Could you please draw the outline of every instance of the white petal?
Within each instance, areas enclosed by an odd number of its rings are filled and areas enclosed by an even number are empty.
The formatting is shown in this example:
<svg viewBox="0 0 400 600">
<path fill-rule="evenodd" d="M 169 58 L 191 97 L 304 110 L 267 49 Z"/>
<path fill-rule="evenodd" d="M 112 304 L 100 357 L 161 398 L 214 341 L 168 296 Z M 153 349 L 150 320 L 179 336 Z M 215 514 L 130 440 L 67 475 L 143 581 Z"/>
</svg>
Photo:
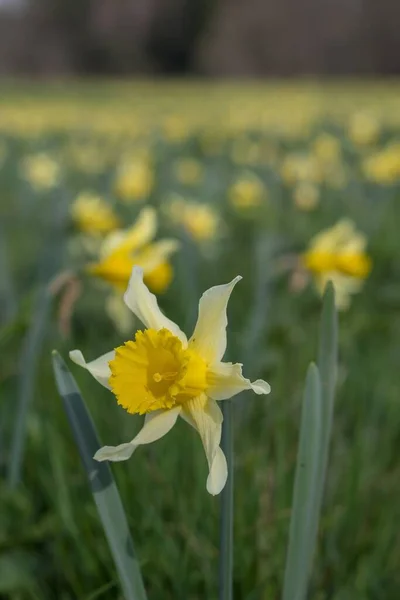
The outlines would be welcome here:
<svg viewBox="0 0 400 600">
<path fill-rule="evenodd" d="M 208 368 L 207 379 L 208 383 L 207 394 L 215 400 L 223 400 L 228 399 L 242 391 L 252 389 L 257 395 L 270 393 L 271 389 L 268 383 L 262 380 L 257 380 L 253 382 L 243 377 L 242 372 L 242 364 L 224 363 L 220 362 Z"/>
<path fill-rule="evenodd" d="M 223 417 L 220 409 L 215 401 L 208 398 L 203 394 L 186 402 L 183 408 L 182 415 L 189 423 L 193 424 L 200 435 L 206 455 L 210 473 L 211 473 L 218 451 L 220 443 Z M 218 487 L 216 483 L 217 475 L 220 471 L 219 467 L 221 462 L 221 457 L 218 457 L 214 473 L 209 477 L 211 488 Z"/>
<path fill-rule="evenodd" d="M 109 380 L 111 373 L 109 363 L 111 361 L 115 358 L 115 351 L 113 350 L 88 363 L 85 360 L 81 351 L 79 350 L 73 350 L 68 354 L 71 360 L 78 365 L 88 370 L 95 379 L 106 388 L 110 389 Z"/>
<path fill-rule="evenodd" d="M 221 448 L 218 447 L 207 481 L 207 491 L 212 495 L 217 495 L 221 492 L 225 485 L 227 480 L 228 474 L 228 468 L 226 458 Z"/>
<path fill-rule="evenodd" d="M 190 343 L 199 354 L 209 363 L 220 361 L 224 354 L 226 349 L 227 340 L 226 336 L 227 318 L 226 310 L 230 295 L 236 283 L 242 279 L 239 275 L 228 284 L 213 287 L 206 291 L 200 299 L 198 317 L 194 332 L 191 338 Z"/>
<path fill-rule="evenodd" d="M 161 410 L 155 411 L 146 415 L 145 422 L 143 427 L 132 441 L 118 446 L 106 446 L 98 450 L 94 457 L 95 460 L 102 461 L 107 460 L 117 462 L 129 459 L 136 448 L 141 445 L 151 443 L 161 438 L 169 432 L 175 424 L 181 410 L 181 405 L 168 410 Z"/>
<path fill-rule="evenodd" d="M 143 282 L 143 269 L 136 266 L 133 268 L 127 291 L 125 292 L 124 299 L 126 304 L 145 326 L 147 328 L 158 330 L 165 328 L 180 339 L 185 346 L 188 343 L 185 335 L 176 324 L 165 316 L 159 308 L 156 297 L 151 293 Z"/>
</svg>

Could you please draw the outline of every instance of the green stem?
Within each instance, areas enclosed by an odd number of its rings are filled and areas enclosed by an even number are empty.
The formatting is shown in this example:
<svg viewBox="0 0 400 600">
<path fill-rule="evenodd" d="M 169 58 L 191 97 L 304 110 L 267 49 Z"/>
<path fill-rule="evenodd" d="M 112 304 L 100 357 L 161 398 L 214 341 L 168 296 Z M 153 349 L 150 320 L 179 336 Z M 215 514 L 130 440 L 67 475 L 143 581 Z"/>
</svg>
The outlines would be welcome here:
<svg viewBox="0 0 400 600">
<path fill-rule="evenodd" d="M 219 600 L 232 600 L 233 596 L 233 496 L 234 484 L 233 461 L 233 413 L 234 407 L 232 401 L 225 401 L 222 406 L 223 417 L 221 447 L 226 457 L 228 468 L 228 477 L 227 482 L 221 494 L 220 547 L 219 578 Z"/>
</svg>

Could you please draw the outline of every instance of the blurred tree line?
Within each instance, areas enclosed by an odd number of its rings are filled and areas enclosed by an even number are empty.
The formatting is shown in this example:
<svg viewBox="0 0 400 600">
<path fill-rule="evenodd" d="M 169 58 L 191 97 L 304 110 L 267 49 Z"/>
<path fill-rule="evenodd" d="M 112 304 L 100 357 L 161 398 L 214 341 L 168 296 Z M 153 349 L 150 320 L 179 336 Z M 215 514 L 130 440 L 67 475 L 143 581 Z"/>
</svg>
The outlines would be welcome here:
<svg viewBox="0 0 400 600">
<path fill-rule="evenodd" d="M 0 73 L 49 75 L 64 74 L 184 74 L 219 76 L 246 76 L 314 74 L 398 74 L 400 70 L 400 37 L 399 32 L 400 0 L 30 0 L 0 0 Z"/>
</svg>

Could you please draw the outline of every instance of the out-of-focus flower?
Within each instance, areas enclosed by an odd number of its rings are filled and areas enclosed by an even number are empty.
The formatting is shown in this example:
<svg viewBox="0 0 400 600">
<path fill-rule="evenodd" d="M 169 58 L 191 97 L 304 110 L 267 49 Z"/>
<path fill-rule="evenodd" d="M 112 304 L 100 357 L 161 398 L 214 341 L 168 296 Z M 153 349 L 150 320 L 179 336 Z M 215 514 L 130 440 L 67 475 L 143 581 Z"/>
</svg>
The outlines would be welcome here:
<svg viewBox="0 0 400 600">
<path fill-rule="evenodd" d="M 77 228 L 85 233 L 94 234 L 103 234 L 112 231 L 120 226 L 119 220 L 112 208 L 102 197 L 90 191 L 80 193 L 72 205 L 71 210 L 72 218 Z"/>
<path fill-rule="evenodd" d="M 60 167 L 58 163 L 46 153 L 38 153 L 24 158 L 21 167 L 22 175 L 35 190 L 40 191 L 51 189 L 58 184 L 60 177 Z"/>
<path fill-rule="evenodd" d="M 216 210 L 208 204 L 192 201 L 188 201 L 179 196 L 171 200 L 165 207 L 165 211 L 169 218 L 177 225 L 182 226 L 191 237 L 196 241 L 200 243 L 212 240 L 216 238 L 220 224 L 220 219 Z"/>
<path fill-rule="evenodd" d="M 252 173 L 244 175 L 235 181 L 229 190 L 229 199 L 231 204 L 238 210 L 244 210 L 256 207 L 262 204 L 267 198 L 267 191 L 262 181 Z"/>
<path fill-rule="evenodd" d="M 161 293 L 168 287 L 173 275 L 173 271 L 168 259 L 178 248 L 179 244 L 177 240 L 166 239 L 153 242 L 156 233 L 157 225 L 156 211 L 150 206 L 141 211 L 136 222 L 131 228 L 124 230 L 116 230 L 107 235 L 101 246 L 99 261 L 88 266 L 88 272 L 92 275 L 99 277 L 110 284 L 119 291 L 125 291 L 133 266 L 137 265 L 143 268 L 146 281 L 154 292 Z"/>
<path fill-rule="evenodd" d="M 380 131 L 380 124 L 376 117 L 370 113 L 363 110 L 352 115 L 349 125 L 348 132 L 349 139 L 355 144 L 361 146 L 373 144 L 378 139 Z"/>
<path fill-rule="evenodd" d="M 194 159 L 186 158 L 188 159 L 182 159 L 177 162 L 175 166 L 175 170 L 176 176 L 178 181 L 183 184 L 189 186 L 193 186 L 198 185 L 201 181 L 203 177 L 203 169 L 202 164 L 198 161 Z"/>
<path fill-rule="evenodd" d="M 171 142 L 181 142 L 187 137 L 188 133 L 188 126 L 182 118 L 177 115 L 170 115 L 165 118 L 162 127 L 165 139 Z"/>
<path fill-rule="evenodd" d="M 323 133 L 316 138 L 313 143 L 313 151 L 318 161 L 324 165 L 330 165 L 337 162 L 341 160 L 341 148 L 340 141 L 336 137 L 332 135 L 327 133 Z"/>
<path fill-rule="evenodd" d="M 90 143 L 80 144 L 75 143 L 67 148 L 67 158 L 72 164 L 76 168 L 84 173 L 93 174 L 101 173 L 104 169 L 107 161 L 107 155 L 99 144 Z"/>
<path fill-rule="evenodd" d="M 388 185 L 400 180 L 400 143 L 392 143 L 385 148 L 364 159 L 362 166 L 363 171 L 366 177 L 370 180 L 380 184 Z"/>
<path fill-rule="evenodd" d="M 306 211 L 310 211 L 314 209 L 318 206 L 320 199 L 320 191 L 317 185 L 309 182 L 299 182 L 296 186 L 293 191 L 293 197 L 295 205 L 301 210 Z"/>
<path fill-rule="evenodd" d="M 137 159 L 124 161 L 118 169 L 115 181 L 115 193 L 123 202 L 128 203 L 146 200 L 152 191 L 154 184 L 154 172 L 150 160 L 146 158 L 139 158 Z"/>
<path fill-rule="evenodd" d="M 200 300 L 198 319 L 192 336 L 189 340 L 179 327 L 162 313 L 158 307 L 156 298 L 148 290 L 143 281 L 143 270 L 135 266 L 124 298 L 125 303 L 146 328 L 137 332 L 134 341 L 128 341 L 121 346 L 87 364 L 80 350 L 71 351 L 70 358 L 77 364 L 87 369 L 98 382 L 113 391 L 119 405 L 132 414 L 146 415 L 143 428 L 132 441 L 115 447 L 106 446 L 97 451 L 94 458 L 99 461 L 121 461 L 129 459 L 138 446 L 156 441 L 168 433 L 180 416 L 199 433 L 205 451 L 209 469 L 207 491 L 213 495 L 219 494 L 225 485 L 228 473 L 226 460 L 220 445 L 223 416 L 217 401 L 227 400 L 244 390 L 251 390 L 258 394 L 269 394 L 270 385 L 262 379 L 252 382 L 242 376 L 242 364 L 224 363 L 222 359 L 226 349 L 227 304 L 234 286 L 241 278 L 237 277 L 229 284 L 214 287 L 205 292 Z"/>
<path fill-rule="evenodd" d="M 299 182 L 304 181 L 315 183 L 320 183 L 323 178 L 323 172 L 319 163 L 315 156 L 309 154 L 293 152 L 287 155 L 284 159 L 281 166 L 281 176 L 286 183 L 293 185 Z"/>
<path fill-rule="evenodd" d="M 333 227 L 322 231 L 313 238 L 308 249 L 302 256 L 302 264 L 313 274 L 316 286 L 320 294 L 322 294 L 326 284 L 330 279 L 334 282 L 336 293 L 336 300 L 339 310 L 348 308 L 352 294 L 357 293 L 362 288 L 363 282 L 369 274 L 372 266 L 371 260 L 365 251 L 367 240 L 365 235 L 357 231 L 353 223 L 347 219 L 342 219 Z"/>
</svg>

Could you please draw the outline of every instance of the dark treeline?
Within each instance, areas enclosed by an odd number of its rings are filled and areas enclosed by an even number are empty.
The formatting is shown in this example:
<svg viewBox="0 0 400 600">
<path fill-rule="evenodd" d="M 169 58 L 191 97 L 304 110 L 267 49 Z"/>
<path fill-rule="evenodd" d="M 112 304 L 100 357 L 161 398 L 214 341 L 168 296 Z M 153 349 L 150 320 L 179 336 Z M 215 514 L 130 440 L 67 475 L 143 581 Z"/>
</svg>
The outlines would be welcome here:
<svg viewBox="0 0 400 600">
<path fill-rule="evenodd" d="M 400 74 L 400 0 L 62 0 L 34 0 L 19 10 L 3 9 L 0 13 L 0 73 L 53 75 L 57 74 L 153 74 L 174 75 L 185 74 L 219 76 L 243 76 L 329 74 L 341 75 Z"/>
</svg>

